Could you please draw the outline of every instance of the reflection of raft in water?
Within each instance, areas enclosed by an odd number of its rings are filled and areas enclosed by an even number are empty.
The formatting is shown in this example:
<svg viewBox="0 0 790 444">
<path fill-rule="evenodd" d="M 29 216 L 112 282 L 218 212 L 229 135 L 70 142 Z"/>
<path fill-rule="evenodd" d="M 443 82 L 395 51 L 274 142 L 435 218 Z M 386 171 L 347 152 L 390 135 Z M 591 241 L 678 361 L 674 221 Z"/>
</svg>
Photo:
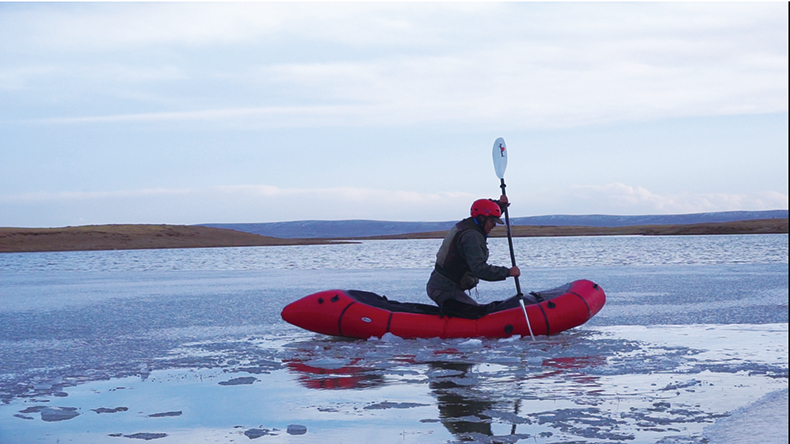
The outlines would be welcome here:
<svg viewBox="0 0 790 444">
<path fill-rule="evenodd" d="M 453 338 L 476 337 L 500 338 L 515 335 L 526 336 L 530 334 L 519 300 L 523 298 L 533 335 L 546 335 L 555 334 L 583 324 L 598 312 L 605 303 L 605 294 L 597 284 L 587 280 L 579 280 L 554 289 L 537 292 L 479 306 L 471 306 L 451 301 L 445 302 L 442 313 L 437 306 L 414 303 L 401 303 L 370 292 L 354 290 L 328 290 L 307 296 L 286 306 L 282 312 L 283 319 L 296 326 L 322 334 L 355 338 L 381 337 L 388 332 L 403 338 Z"/>
<path fill-rule="evenodd" d="M 336 366 L 323 363 L 306 362 L 298 359 L 290 359 L 284 361 L 289 369 L 298 373 L 300 383 L 307 388 L 316 389 L 349 389 L 373 387 L 384 383 L 384 377 L 376 371 L 357 365 L 360 358 L 354 358 L 349 362 Z"/>
</svg>

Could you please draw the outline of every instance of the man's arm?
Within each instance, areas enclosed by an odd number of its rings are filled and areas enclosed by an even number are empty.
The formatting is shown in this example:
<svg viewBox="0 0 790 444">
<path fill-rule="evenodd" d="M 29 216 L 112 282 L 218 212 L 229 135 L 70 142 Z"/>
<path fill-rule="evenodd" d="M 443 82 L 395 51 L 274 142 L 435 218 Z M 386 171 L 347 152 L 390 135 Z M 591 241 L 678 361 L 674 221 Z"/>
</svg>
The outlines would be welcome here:
<svg viewBox="0 0 790 444">
<path fill-rule="evenodd" d="M 504 280 L 511 275 L 511 271 L 508 267 L 494 266 L 486 263 L 488 252 L 485 239 L 481 233 L 470 230 L 463 234 L 458 241 L 458 245 L 461 255 L 465 258 L 470 269 L 471 274 L 476 277 L 488 281 L 499 281 Z"/>
</svg>

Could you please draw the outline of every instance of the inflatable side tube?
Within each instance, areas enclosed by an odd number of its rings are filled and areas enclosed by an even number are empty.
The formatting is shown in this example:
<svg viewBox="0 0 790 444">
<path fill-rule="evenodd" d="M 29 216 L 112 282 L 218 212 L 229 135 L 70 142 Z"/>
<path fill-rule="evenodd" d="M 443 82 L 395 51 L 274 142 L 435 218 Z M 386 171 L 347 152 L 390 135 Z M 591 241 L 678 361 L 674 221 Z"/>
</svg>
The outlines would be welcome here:
<svg viewBox="0 0 790 444">
<path fill-rule="evenodd" d="M 327 335 L 366 339 L 374 336 L 379 338 L 388 332 L 405 339 L 422 338 L 467 338 L 474 337 L 503 338 L 515 335 L 528 336 L 530 332 L 520 306 L 492 313 L 477 319 L 469 319 L 403 311 L 393 311 L 358 301 L 343 290 L 327 290 L 307 296 L 286 306 L 281 314 L 285 321 L 307 330 Z M 534 335 L 551 335 L 582 325 L 601 310 L 606 300 L 603 290 L 596 284 L 588 280 L 578 280 L 552 290 L 545 291 L 538 299 L 525 307 Z"/>
</svg>

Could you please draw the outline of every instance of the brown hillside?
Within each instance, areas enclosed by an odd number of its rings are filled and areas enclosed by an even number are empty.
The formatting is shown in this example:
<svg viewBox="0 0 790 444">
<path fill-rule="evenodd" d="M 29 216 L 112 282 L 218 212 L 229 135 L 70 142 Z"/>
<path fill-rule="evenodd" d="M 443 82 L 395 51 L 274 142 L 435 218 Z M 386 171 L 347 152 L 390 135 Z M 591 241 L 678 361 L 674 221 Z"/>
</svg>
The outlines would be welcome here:
<svg viewBox="0 0 790 444">
<path fill-rule="evenodd" d="M 0 252 L 26 252 L 92 250 L 135 249 L 186 248 L 219 247 L 290 245 L 317 244 L 327 243 L 327 241 L 316 239 L 282 239 L 231 230 L 196 226 L 166 225 L 96 225 L 88 226 L 57 228 L 0 228 Z"/>
<path fill-rule="evenodd" d="M 724 234 L 767 234 L 788 233 L 788 218 L 716 223 L 710 223 L 679 225 L 652 225 L 617 227 L 550 226 L 511 226 L 511 232 L 514 237 L 543 237 L 576 236 L 638 235 L 701 235 Z M 420 239 L 443 238 L 448 231 L 439 231 L 420 233 L 369 237 L 363 239 Z M 506 237 L 506 227 L 498 226 L 491 233 L 492 237 Z"/>
</svg>

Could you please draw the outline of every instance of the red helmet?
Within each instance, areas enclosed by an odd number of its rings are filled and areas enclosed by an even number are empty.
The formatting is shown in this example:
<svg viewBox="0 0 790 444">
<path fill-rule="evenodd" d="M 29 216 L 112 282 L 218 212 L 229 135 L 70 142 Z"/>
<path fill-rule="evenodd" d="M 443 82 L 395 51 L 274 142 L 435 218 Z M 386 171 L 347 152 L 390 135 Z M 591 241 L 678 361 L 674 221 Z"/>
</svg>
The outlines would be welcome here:
<svg viewBox="0 0 790 444">
<path fill-rule="evenodd" d="M 500 218 L 502 213 L 499 204 L 489 199 L 479 199 L 474 202 L 471 208 L 471 216 L 475 217 L 479 216 L 492 217 L 496 223 L 502 224 L 503 222 Z"/>
</svg>

